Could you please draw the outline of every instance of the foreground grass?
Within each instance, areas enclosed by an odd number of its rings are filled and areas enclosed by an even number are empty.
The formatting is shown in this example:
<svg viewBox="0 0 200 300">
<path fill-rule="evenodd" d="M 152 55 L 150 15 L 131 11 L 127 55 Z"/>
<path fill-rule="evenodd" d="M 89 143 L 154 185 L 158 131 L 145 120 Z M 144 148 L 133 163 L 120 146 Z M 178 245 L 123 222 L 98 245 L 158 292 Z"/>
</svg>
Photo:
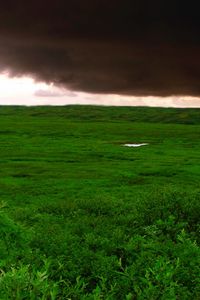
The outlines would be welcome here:
<svg viewBox="0 0 200 300">
<path fill-rule="evenodd" d="M 63 108 L 34 108 L 0 107 L 0 116 L 1 173 L 0 182 L 0 299 L 165 299 L 200 299 L 200 251 L 199 247 L 200 175 L 199 141 L 200 131 L 200 110 L 128 108 L 76 107 Z M 126 148 L 121 145 L 128 142 L 133 143 L 147 142 L 149 146 L 138 148 Z"/>
</svg>

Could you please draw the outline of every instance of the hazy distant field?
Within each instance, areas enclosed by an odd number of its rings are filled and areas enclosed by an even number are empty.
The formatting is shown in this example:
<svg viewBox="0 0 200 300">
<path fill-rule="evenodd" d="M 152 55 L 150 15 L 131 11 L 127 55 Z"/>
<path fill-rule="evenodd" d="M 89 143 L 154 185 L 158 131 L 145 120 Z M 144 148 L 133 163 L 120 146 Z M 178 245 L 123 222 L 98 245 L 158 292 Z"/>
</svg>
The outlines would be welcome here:
<svg viewBox="0 0 200 300">
<path fill-rule="evenodd" d="M 69 106 L 64 108 L 54 107 L 23 108 L 11 107 L 0 107 L 0 299 L 128 299 L 165 299 L 200 299 L 200 251 L 199 247 L 200 187 L 200 110 L 196 109 L 181 110 L 175 109 L 143 108 L 117 108 Z M 125 148 L 124 143 L 150 143 L 140 148 Z"/>
</svg>

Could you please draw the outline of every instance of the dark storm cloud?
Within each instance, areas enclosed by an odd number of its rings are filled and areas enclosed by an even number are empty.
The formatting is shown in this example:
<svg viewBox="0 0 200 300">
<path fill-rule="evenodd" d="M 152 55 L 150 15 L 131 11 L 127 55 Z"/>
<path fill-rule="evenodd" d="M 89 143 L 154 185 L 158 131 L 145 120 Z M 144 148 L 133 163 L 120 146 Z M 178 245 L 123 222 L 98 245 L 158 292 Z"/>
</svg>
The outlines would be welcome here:
<svg viewBox="0 0 200 300">
<path fill-rule="evenodd" d="M 200 49 L 200 37 L 199 33 L 200 25 L 199 10 L 192 2 L 185 4 L 180 1 L 114 0 L 96 0 L 24 1 L 14 1 L 8 0 L 0 6 L 0 70 L 10 70 L 11 76 L 29 74 L 39 80 L 43 80 L 67 87 L 73 90 L 100 93 L 112 93 L 136 95 L 159 95 L 163 96 L 175 94 L 200 95 L 200 61 L 199 57 Z"/>
</svg>

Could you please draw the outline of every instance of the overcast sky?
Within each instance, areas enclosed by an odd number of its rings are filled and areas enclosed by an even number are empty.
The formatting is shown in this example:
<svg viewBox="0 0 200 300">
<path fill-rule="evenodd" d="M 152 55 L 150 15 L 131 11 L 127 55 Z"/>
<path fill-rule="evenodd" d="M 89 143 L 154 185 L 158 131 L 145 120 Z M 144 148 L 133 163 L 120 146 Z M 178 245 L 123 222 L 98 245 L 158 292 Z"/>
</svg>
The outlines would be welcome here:
<svg viewBox="0 0 200 300">
<path fill-rule="evenodd" d="M 133 106 L 153 106 L 176 107 L 200 107 L 200 98 L 196 97 L 181 96 L 158 97 L 152 96 L 126 96 L 114 94 L 94 94 L 83 92 L 77 92 L 58 87 L 52 84 L 47 84 L 43 82 L 36 82 L 32 79 L 28 77 L 9 78 L 6 74 L 0 75 L 0 105 L 25 105 L 29 106 L 34 105 L 59 105 L 82 104 L 102 105 Z"/>
<path fill-rule="evenodd" d="M 34 78 L 51 86 L 50 90 L 40 88 L 26 99 L 28 105 L 33 103 L 50 103 L 59 104 L 68 101 L 85 101 L 85 97 L 90 101 L 102 101 L 103 105 L 113 94 L 110 104 L 115 98 L 115 103 L 123 101 L 145 103 L 151 100 L 151 105 L 157 103 L 159 97 L 172 97 L 159 99 L 160 103 L 171 103 L 192 100 L 194 105 L 200 96 L 200 13 L 197 5 L 194 1 L 187 2 L 175 0 L 162 1 L 158 0 L 151 1 L 143 0 L 68 0 L 53 1 L 49 0 L 24 0 L 18 1 L 8 0 L 0 2 L 0 72 L 8 72 L 10 76 L 20 76 Z M 1 104 L 5 97 L 2 93 L 3 89 L 0 82 Z M 52 83 L 60 88 L 52 91 Z"/>
</svg>

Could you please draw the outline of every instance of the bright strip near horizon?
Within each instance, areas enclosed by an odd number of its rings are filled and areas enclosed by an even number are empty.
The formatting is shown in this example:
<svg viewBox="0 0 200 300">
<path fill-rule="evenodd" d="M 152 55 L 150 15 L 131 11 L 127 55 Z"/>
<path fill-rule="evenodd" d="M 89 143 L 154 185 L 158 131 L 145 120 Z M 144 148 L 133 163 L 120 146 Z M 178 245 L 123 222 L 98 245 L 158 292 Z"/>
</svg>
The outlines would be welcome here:
<svg viewBox="0 0 200 300">
<path fill-rule="evenodd" d="M 182 107 L 184 108 L 189 107 L 200 108 L 200 97 L 182 96 L 159 97 L 149 96 L 147 97 L 127 96 L 111 94 L 94 94 L 82 92 L 77 92 L 57 87 L 52 84 L 48 84 L 44 82 L 35 82 L 33 78 L 25 76 L 21 77 L 10 77 L 5 73 L 0 75 L 0 105 L 25 105 L 29 106 L 44 105 L 68 105 L 72 104 L 93 105 L 122 106 L 148 106 L 171 107 Z"/>
</svg>

